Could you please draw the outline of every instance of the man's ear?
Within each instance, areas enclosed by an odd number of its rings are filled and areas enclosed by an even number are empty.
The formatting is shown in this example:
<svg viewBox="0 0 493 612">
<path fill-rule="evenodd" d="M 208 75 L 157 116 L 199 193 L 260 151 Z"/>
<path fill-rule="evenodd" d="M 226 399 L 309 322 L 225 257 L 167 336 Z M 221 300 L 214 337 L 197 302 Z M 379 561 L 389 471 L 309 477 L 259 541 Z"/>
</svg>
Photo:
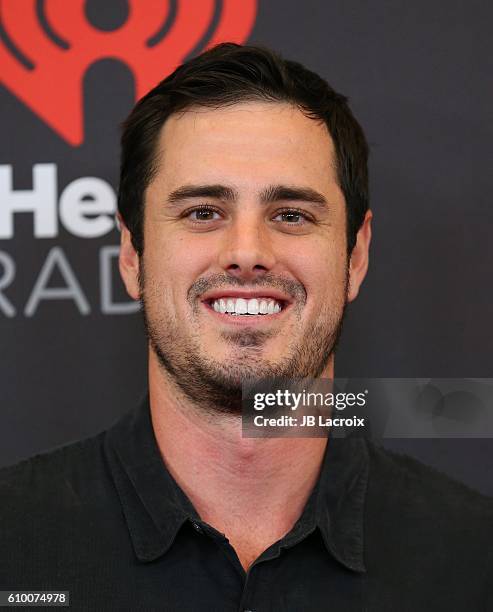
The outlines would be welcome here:
<svg viewBox="0 0 493 612">
<path fill-rule="evenodd" d="M 121 235 L 119 262 L 120 273 L 129 296 L 135 300 L 140 299 L 139 276 L 139 257 L 135 249 L 132 244 L 131 235 L 119 213 L 117 217 Z"/>
<path fill-rule="evenodd" d="M 370 209 L 366 213 L 363 223 L 358 231 L 356 243 L 351 254 L 349 268 L 349 280 L 347 300 L 349 302 L 353 301 L 357 296 L 361 285 L 366 275 L 369 262 L 369 249 L 371 238 L 371 227 L 372 213 Z"/>
</svg>

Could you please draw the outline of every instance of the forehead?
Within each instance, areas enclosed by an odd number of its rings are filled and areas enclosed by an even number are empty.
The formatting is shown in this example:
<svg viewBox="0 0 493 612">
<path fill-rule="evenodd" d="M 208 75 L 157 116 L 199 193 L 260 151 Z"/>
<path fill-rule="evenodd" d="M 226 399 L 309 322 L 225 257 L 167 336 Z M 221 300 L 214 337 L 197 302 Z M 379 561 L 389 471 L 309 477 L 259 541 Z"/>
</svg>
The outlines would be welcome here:
<svg viewBox="0 0 493 612">
<path fill-rule="evenodd" d="M 156 180 L 171 189 L 184 181 L 207 181 L 234 182 L 237 188 L 261 186 L 267 183 L 282 182 L 292 183 L 298 181 L 323 190 L 336 183 L 333 142 L 325 124 L 305 116 L 297 107 L 283 103 L 248 102 L 214 109 L 195 107 L 169 117 L 161 130 L 158 145 L 158 169 Z"/>
</svg>

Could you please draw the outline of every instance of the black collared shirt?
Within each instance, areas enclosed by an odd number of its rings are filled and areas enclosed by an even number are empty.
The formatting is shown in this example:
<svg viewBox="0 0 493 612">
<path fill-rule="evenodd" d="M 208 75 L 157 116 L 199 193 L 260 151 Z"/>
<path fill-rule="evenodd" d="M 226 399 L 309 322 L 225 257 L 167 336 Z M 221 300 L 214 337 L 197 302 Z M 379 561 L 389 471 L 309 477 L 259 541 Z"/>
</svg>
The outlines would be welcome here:
<svg viewBox="0 0 493 612">
<path fill-rule="evenodd" d="M 359 437 L 329 440 L 320 477 L 299 520 L 288 534 L 263 552 L 246 574 L 226 537 L 201 520 L 192 504 L 165 468 L 154 436 L 147 402 L 102 434 L 0 470 L 0 590 L 69 590 L 72 610 L 162 610 L 168 612 L 222 612 L 250 610 L 257 612 L 344 611 L 412 612 L 438 610 L 493 610 L 492 500 L 474 492 L 410 458 L 388 452 Z"/>
</svg>

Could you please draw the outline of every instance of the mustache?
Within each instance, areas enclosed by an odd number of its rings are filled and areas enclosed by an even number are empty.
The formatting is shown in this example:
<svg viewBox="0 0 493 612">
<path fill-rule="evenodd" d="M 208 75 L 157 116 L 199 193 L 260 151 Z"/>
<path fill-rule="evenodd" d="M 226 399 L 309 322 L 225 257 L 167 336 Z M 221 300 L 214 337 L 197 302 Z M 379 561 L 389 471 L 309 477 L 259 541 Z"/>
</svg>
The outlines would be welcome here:
<svg viewBox="0 0 493 612">
<path fill-rule="evenodd" d="M 293 300 L 304 304 L 307 298 L 307 294 L 303 285 L 296 281 L 268 273 L 251 281 L 246 281 L 237 277 L 219 273 L 200 278 L 191 285 L 187 293 L 187 299 L 192 304 L 204 293 L 211 290 L 227 288 L 239 288 L 255 290 L 262 288 L 279 290 L 290 296 Z"/>
</svg>

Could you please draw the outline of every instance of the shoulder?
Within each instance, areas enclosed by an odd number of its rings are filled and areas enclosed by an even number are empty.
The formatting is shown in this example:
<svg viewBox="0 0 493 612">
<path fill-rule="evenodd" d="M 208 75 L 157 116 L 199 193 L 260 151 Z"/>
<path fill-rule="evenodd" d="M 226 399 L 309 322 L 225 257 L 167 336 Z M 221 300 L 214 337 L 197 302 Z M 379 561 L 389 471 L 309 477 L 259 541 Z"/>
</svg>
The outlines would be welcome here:
<svg viewBox="0 0 493 612">
<path fill-rule="evenodd" d="M 96 436 L 69 444 L 48 452 L 36 455 L 11 466 L 0 468 L 0 497 L 2 501 L 0 508 L 0 528 L 11 519 L 18 524 L 20 516 L 30 513 L 38 514 L 44 510 L 60 507 L 68 509 L 85 503 L 103 486 L 106 478 L 106 472 L 103 446 L 105 432 Z"/>
<path fill-rule="evenodd" d="M 0 564 L 3 568 L 0 577 L 0 588 L 30 589 L 34 585 L 47 585 L 46 591 L 50 589 L 55 576 L 65 584 L 75 587 L 82 576 L 100 572 L 95 567 L 107 567 L 115 550 L 121 550 L 123 556 L 130 553 L 130 540 L 125 539 L 125 523 L 116 489 L 107 464 L 107 431 L 91 438 L 70 444 L 49 452 L 41 454 L 0 470 Z"/>
<path fill-rule="evenodd" d="M 493 498 L 486 496 L 462 483 L 410 456 L 394 452 L 367 441 L 366 443 L 369 457 L 369 492 L 381 497 L 384 492 L 387 503 L 397 503 L 411 507 L 416 511 L 421 510 L 428 513 L 447 511 L 447 515 L 452 516 L 459 512 L 462 517 L 465 510 L 491 519 L 493 510 Z"/>
<path fill-rule="evenodd" d="M 365 519 L 365 527 L 370 559 L 388 567 L 398 568 L 402 566 L 410 573 L 419 568 L 422 573 L 426 572 L 447 584 L 467 578 L 472 588 L 483 589 L 485 581 L 491 583 L 490 569 L 492 560 L 493 522 L 493 498 L 484 495 L 409 456 L 395 453 L 368 442 L 369 467 Z"/>
</svg>

